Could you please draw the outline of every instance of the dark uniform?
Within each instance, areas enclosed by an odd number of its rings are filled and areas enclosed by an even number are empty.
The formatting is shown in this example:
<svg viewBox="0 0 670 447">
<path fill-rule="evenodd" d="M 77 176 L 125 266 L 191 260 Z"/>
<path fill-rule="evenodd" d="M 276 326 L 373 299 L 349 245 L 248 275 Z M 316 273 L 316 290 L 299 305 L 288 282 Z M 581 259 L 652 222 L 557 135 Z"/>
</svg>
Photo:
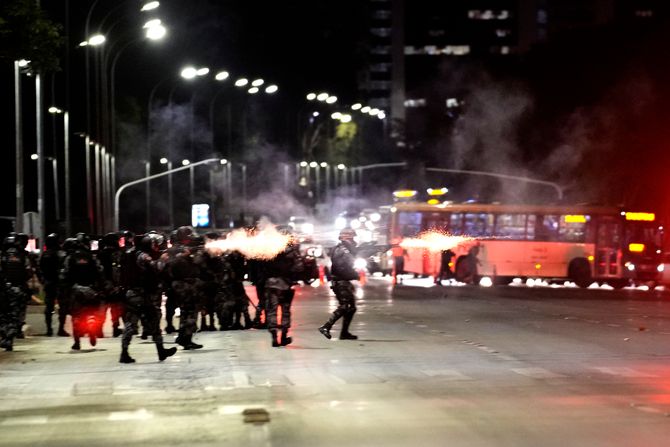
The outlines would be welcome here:
<svg viewBox="0 0 670 447">
<path fill-rule="evenodd" d="M 247 329 L 251 328 L 252 324 L 248 309 L 249 307 L 249 299 L 243 283 L 246 272 L 246 262 L 244 257 L 239 251 L 235 251 L 227 256 L 232 270 L 231 283 L 231 290 L 234 302 L 234 320 L 232 325 L 232 329 Z M 241 322 L 244 316 L 244 326 Z"/>
<path fill-rule="evenodd" d="M 115 233 L 108 233 L 102 238 L 100 247 L 97 256 L 103 270 L 103 280 L 104 302 L 101 310 L 103 321 L 106 317 L 107 310 L 109 307 L 113 329 L 113 336 L 117 337 L 123 333 L 120 327 L 120 321 L 123 314 L 124 291 L 121 285 L 121 269 L 123 252 L 119 245 L 120 236 Z"/>
<path fill-rule="evenodd" d="M 60 249 L 58 236 L 52 232 L 45 240 L 45 250 L 41 255 L 39 261 L 39 278 L 43 285 L 45 296 L 45 312 L 46 336 L 53 336 L 52 319 L 56 303 L 59 305 L 59 324 L 58 335 L 67 334 L 64 329 L 68 309 L 64 304 L 60 294 L 61 290 L 59 273 L 61 268 L 63 253 Z"/>
<path fill-rule="evenodd" d="M 272 260 L 267 262 L 266 269 L 265 293 L 267 302 L 267 316 L 268 328 L 271 334 L 273 347 L 286 346 L 292 342 L 292 338 L 288 336 L 288 331 L 291 326 L 291 305 L 295 292 L 291 287 L 297 279 L 302 277 L 304 267 L 298 244 L 289 244 L 284 251 Z M 278 322 L 277 310 L 281 306 L 282 316 L 281 322 Z M 281 340 L 277 340 L 278 330 L 281 330 Z"/>
<path fill-rule="evenodd" d="M 160 326 L 161 314 L 161 308 L 160 271 L 164 268 L 163 260 L 159 259 L 161 240 L 162 236 L 158 234 L 147 234 L 141 239 L 139 250 L 133 251 L 135 260 L 133 264 L 126 265 L 131 271 L 125 272 L 127 283 L 124 321 L 125 325 L 122 340 L 122 352 L 120 358 L 120 363 L 135 363 L 134 359 L 129 355 L 128 350 L 133 335 L 138 333 L 138 321 L 142 321 L 143 328 L 151 335 L 156 347 L 160 362 L 176 353 L 176 348 L 164 349 Z"/>
<path fill-rule="evenodd" d="M 253 259 L 248 261 L 249 278 L 251 282 L 255 287 L 257 296 L 257 304 L 255 316 L 252 324 L 254 328 L 261 329 L 267 328 L 267 301 L 265 293 L 266 271 L 265 261 Z M 264 320 L 262 323 L 262 314 L 265 314 Z"/>
<path fill-rule="evenodd" d="M 0 258 L 0 346 L 7 351 L 13 351 L 13 341 L 20 333 L 23 322 L 22 311 L 30 297 L 30 292 L 26 282 L 32 277 L 33 271 L 31 263 L 19 239 L 15 236 L 7 236 L 4 241 Z"/>
<path fill-rule="evenodd" d="M 452 259 L 455 257 L 455 253 L 451 249 L 441 250 L 441 259 L 440 270 L 435 280 L 435 284 L 440 285 L 442 280 L 446 279 L 450 279 L 454 277 L 454 275 L 450 265 L 452 263 Z"/>
<path fill-rule="evenodd" d="M 193 342 L 192 338 L 197 329 L 196 322 L 200 302 L 199 295 L 200 289 L 199 268 L 195 261 L 193 248 L 189 246 L 193 243 L 194 234 L 190 227 L 179 227 L 176 235 L 177 243 L 176 250 L 172 252 L 168 264 L 169 275 L 172 281 L 171 286 L 174 291 L 177 302 L 181 310 L 180 317 L 179 335 L 177 341 L 185 350 L 198 349 L 204 347 Z"/>
<path fill-rule="evenodd" d="M 350 229 L 345 229 L 340 232 L 339 238 L 341 242 L 334 248 L 331 254 L 331 288 L 334 292 L 338 301 L 338 306 L 329 319 L 319 330 L 326 338 L 331 339 L 330 330 L 337 320 L 342 317 L 343 321 L 340 336 L 340 340 L 354 340 L 359 338 L 349 332 L 349 327 L 356 311 L 355 290 L 351 281 L 360 278 L 354 267 L 355 231 Z"/>
<path fill-rule="evenodd" d="M 100 307 L 101 303 L 99 293 L 102 280 L 102 268 L 90 251 L 90 240 L 87 235 L 81 233 L 77 235 L 77 248 L 66 258 L 62 276 L 66 283 L 71 284 L 73 335 L 74 339 L 73 350 L 80 350 L 80 337 L 88 333 L 91 345 L 95 347 L 102 322 L 100 318 Z"/>
</svg>

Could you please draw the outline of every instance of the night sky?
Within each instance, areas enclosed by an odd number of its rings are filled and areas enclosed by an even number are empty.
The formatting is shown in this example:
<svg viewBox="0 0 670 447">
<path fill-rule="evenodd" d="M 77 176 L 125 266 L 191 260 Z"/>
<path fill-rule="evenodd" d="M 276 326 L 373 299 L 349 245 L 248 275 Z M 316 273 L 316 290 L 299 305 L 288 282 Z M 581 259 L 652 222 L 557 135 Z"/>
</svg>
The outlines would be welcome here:
<svg viewBox="0 0 670 447">
<path fill-rule="evenodd" d="M 394 151 L 380 144 L 371 144 L 358 154 L 360 162 L 418 160 L 432 166 L 492 170 L 557 181 L 567 186 L 570 201 L 619 204 L 657 209 L 663 215 L 670 209 L 666 194 L 665 168 L 670 160 L 667 105 L 670 99 L 667 81 L 670 69 L 665 55 L 670 38 L 667 15 L 642 24 L 607 25 L 596 28 L 567 30 L 521 56 L 489 58 L 443 58 L 423 75 L 409 70 L 408 75 L 420 80 L 411 93 L 429 95 L 453 91 L 468 104 L 454 119 L 446 119 L 442 110 L 411 116 L 408 121 L 425 133 L 417 150 Z M 230 138 L 237 140 L 242 132 L 237 126 L 230 136 L 225 132 L 224 107 L 230 106 L 233 125 L 241 120 L 242 109 L 256 129 L 263 129 L 266 146 L 255 153 L 238 153 L 235 143 L 221 154 L 267 163 L 273 160 L 299 160 L 301 154 L 296 147 L 295 120 L 305 103 L 305 93 L 322 89 L 338 96 L 345 105 L 364 99 L 357 89 L 357 80 L 365 66 L 368 37 L 369 2 L 349 0 L 337 2 L 297 0 L 292 2 L 165 0 L 155 14 L 139 13 L 139 2 L 100 0 L 94 11 L 92 23 L 100 23 L 107 14 L 106 26 L 113 25 L 109 39 L 120 48 L 125 40 L 139 37 L 142 20 L 159 16 L 168 29 L 168 39 L 158 43 L 139 42 L 123 50 L 117 65 L 117 102 L 123 159 L 121 178 L 131 179 L 141 176 L 141 166 L 135 162 L 144 156 L 133 149 L 142 145 L 150 90 L 189 63 L 252 78 L 261 77 L 280 86 L 276 98 L 249 98 L 234 91 L 222 91 L 211 79 L 196 86 L 175 86 L 174 99 L 182 112 L 194 91 L 198 133 L 195 148 L 184 148 L 182 156 L 209 157 L 209 108 L 213 97 L 217 95 L 214 139 L 220 147 Z M 70 35 L 70 59 L 72 131 L 85 131 L 84 50 L 75 46 L 84 38 L 83 25 L 90 2 L 71 2 Z M 1 114 L 3 125 L 1 162 L 7 173 L 0 182 L 5 198 L 0 204 L 0 215 L 13 215 L 13 87 L 11 62 L 3 61 L 0 69 Z M 47 80 L 44 94 L 62 105 L 65 100 L 63 84 L 66 70 Z M 156 92 L 152 119 L 160 117 L 174 83 L 167 82 Z M 43 3 L 53 21 L 64 23 L 64 7 Z M 498 186 L 484 185 L 480 197 L 486 199 Z M 26 184 L 30 210 L 36 182 Z M 34 178 L 34 171 L 26 160 L 26 178 Z M 77 213 L 83 209 L 83 199 L 76 201 Z M 52 136 L 48 135 L 45 142 L 49 154 Z M 81 164 L 74 161 L 74 172 L 81 172 Z M 33 142 L 26 135 L 26 153 Z M 155 148 L 165 143 L 158 138 Z M 26 118 L 26 130 L 33 124 Z M 25 101 L 32 101 L 28 90 Z M 47 115 L 46 126 L 52 128 Z"/>
</svg>

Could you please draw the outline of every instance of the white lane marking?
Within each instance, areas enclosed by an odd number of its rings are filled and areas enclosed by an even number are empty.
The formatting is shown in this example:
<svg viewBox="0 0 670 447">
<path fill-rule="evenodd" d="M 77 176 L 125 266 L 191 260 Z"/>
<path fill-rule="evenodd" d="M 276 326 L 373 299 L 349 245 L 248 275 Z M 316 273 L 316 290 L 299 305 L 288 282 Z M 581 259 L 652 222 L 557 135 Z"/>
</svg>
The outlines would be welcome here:
<svg viewBox="0 0 670 447">
<path fill-rule="evenodd" d="M 153 418 L 153 413 L 146 410 L 147 409 L 142 408 L 135 411 L 126 411 L 110 412 L 110 413 L 107 419 L 110 421 L 120 421 L 143 420 L 148 420 Z"/>
<path fill-rule="evenodd" d="M 4 420 L 0 422 L 0 426 L 5 426 L 28 425 L 42 425 L 48 423 L 48 416 L 26 416 L 22 417 L 11 417 Z"/>
<path fill-rule="evenodd" d="M 565 377 L 564 375 L 552 372 L 543 368 L 532 367 L 528 368 L 512 368 L 511 370 L 516 373 L 525 376 L 533 378 L 541 379 L 560 378 Z"/>
<path fill-rule="evenodd" d="M 659 376 L 650 374 L 639 371 L 626 367 L 595 367 L 591 368 L 605 374 L 624 377 L 631 378 L 654 378 Z"/>
<path fill-rule="evenodd" d="M 431 377 L 449 380 L 473 380 L 472 377 L 463 374 L 456 370 L 448 369 L 441 369 L 437 370 L 421 370 L 421 372 Z"/>
<path fill-rule="evenodd" d="M 233 377 L 234 383 L 236 388 L 247 388 L 251 387 L 249 377 L 245 372 L 241 371 L 233 371 Z"/>
</svg>

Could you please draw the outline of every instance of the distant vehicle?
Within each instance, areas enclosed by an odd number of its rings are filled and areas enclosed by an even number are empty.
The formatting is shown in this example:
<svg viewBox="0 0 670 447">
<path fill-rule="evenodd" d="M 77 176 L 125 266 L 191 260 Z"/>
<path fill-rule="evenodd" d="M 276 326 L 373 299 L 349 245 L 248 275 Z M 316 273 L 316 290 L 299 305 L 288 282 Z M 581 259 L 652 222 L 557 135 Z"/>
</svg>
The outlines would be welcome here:
<svg viewBox="0 0 670 447">
<path fill-rule="evenodd" d="M 289 219 L 288 225 L 298 238 L 300 242 L 311 242 L 314 236 L 315 226 L 312 220 L 306 217 L 295 216 L 291 216 Z"/>
<path fill-rule="evenodd" d="M 656 284 L 665 266 L 662 261 L 663 226 L 656 221 L 656 214 L 649 212 L 633 212 L 616 207 L 580 205 L 454 204 L 429 205 L 424 203 L 397 203 L 393 210 L 389 237 L 392 241 L 415 237 L 423 232 L 434 230 L 440 233 L 467 236 L 468 240 L 451 249 L 456 253 L 455 274 L 457 281 L 468 277 L 472 283 L 486 276 L 499 284 L 508 283 L 515 278 L 545 278 L 549 280 L 569 280 L 581 287 L 587 287 L 594 282 L 605 283 L 617 288 L 631 284 Z M 425 247 L 408 247 L 404 270 L 409 273 L 430 276 L 436 275 L 440 267 L 440 252 Z M 478 247 L 474 263 L 467 254 L 474 245 Z"/>
<path fill-rule="evenodd" d="M 393 258 L 390 252 L 391 247 L 388 245 L 381 245 L 374 242 L 363 243 L 358 246 L 356 250 L 356 259 L 360 263 L 355 267 L 360 268 L 365 268 L 369 274 L 380 273 L 384 275 L 391 275 L 393 268 Z"/>
</svg>

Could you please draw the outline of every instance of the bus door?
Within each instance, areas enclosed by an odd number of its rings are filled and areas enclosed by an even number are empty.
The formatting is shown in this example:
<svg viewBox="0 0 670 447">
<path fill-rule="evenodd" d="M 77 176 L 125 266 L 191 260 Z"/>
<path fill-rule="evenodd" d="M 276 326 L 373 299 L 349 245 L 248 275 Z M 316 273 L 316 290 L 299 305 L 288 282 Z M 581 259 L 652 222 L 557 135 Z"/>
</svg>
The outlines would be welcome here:
<svg viewBox="0 0 670 447">
<path fill-rule="evenodd" d="M 619 251 L 621 235 L 621 225 L 615 218 L 606 218 L 602 217 L 598 219 L 596 231 L 594 270 L 594 276 L 599 277 L 621 277 L 619 257 Z"/>
</svg>

